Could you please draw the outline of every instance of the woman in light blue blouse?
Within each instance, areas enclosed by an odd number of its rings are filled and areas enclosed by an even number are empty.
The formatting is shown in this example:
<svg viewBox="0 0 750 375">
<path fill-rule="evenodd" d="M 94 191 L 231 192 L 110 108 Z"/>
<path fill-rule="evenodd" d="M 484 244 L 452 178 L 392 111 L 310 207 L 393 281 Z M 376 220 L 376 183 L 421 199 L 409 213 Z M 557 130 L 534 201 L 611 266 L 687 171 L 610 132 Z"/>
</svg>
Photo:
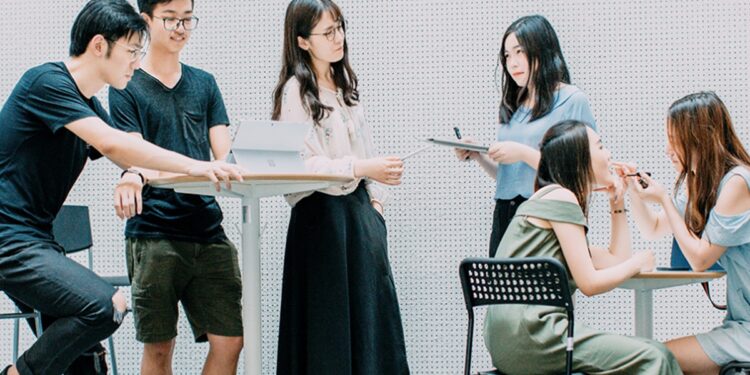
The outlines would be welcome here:
<svg viewBox="0 0 750 375">
<path fill-rule="evenodd" d="M 537 15 L 521 17 L 510 25 L 503 36 L 499 60 L 503 67 L 502 82 L 503 92 L 502 103 L 499 110 L 499 123 L 496 142 L 491 145 L 487 155 L 456 149 L 459 160 L 475 160 L 496 181 L 495 206 L 490 244 L 490 256 L 494 256 L 501 239 L 518 206 L 533 194 L 533 184 L 539 159 L 538 147 L 543 135 L 551 126 L 564 120 L 576 120 L 584 122 L 596 130 L 595 124 L 586 95 L 576 87 L 570 84 L 570 76 L 554 29 L 544 17 Z"/>
<path fill-rule="evenodd" d="M 727 314 L 722 325 L 706 333 L 671 340 L 665 344 L 674 354 L 685 374 L 717 374 L 721 366 L 733 361 L 749 362 L 750 356 L 750 157 L 737 136 L 727 109 L 720 99 L 712 92 L 702 92 L 686 96 L 671 105 L 667 120 L 667 153 L 679 176 L 675 185 L 675 193 L 684 185 L 687 193 L 672 199 L 661 185 L 647 176 L 641 176 L 649 184 L 645 190 L 639 183 L 629 183 L 635 220 L 645 238 L 653 238 L 673 233 L 692 269 L 699 271 L 705 270 L 718 260 L 727 273 Z M 658 213 L 652 212 L 646 202 L 658 203 L 664 209 Z"/>
</svg>

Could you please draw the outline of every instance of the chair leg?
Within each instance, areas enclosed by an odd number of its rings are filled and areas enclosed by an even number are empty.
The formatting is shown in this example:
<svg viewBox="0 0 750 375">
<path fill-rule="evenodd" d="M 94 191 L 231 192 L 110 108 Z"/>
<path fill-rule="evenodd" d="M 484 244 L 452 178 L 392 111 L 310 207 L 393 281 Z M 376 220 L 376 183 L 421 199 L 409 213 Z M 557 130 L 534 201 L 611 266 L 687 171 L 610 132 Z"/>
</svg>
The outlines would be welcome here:
<svg viewBox="0 0 750 375">
<path fill-rule="evenodd" d="M 12 350 L 12 357 L 13 363 L 16 363 L 18 358 L 19 346 L 19 339 L 20 331 L 19 320 L 17 317 L 14 321 L 13 345 Z M 16 313 L 20 310 L 16 309 Z"/>
<path fill-rule="evenodd" d="M 474 321 L 473 314 L 470 314 L 468 321 L 468 326 L 467 339 L 465 359 L 465 366 L 464 375 L 470 375 L 471 360 L 473 339 L 473 335 Z"/>
<path fill-rule="evenodd" d="M 112 337 L 111 335 L 108 339 L 108 343 L 110 355 L 111 367 L 112 371 L 112 375 L 118 375 L 116 359 L 114 342 Z"/>
</svg>

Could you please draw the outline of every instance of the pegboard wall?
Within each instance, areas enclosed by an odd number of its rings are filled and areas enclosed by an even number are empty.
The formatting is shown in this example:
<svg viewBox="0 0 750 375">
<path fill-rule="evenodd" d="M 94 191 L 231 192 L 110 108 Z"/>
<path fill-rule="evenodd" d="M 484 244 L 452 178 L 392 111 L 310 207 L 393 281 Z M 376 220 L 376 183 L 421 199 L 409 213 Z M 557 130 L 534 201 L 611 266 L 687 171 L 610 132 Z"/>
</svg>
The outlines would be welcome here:
<svg viewBox="0 0 750 375">
<path fill-rule="evenodd" d="M 604 143 L 616 159 L 634 162 L 668 185 L 676 176 L 665 156 L 664 117 L 670 102 L 697 90 L 714 90 L 726 102 L 745 145 L 750 145 L 748 121 L 750 3 L 743 1 L 611 1 L 407 0 L 339 0 L 347 21 L 351 60 L 360 80 L 360 90 L 377 145 L 383 154 L 404 155 L 422 145 L 418 140 L 432 136 L 451 137 L 453 126 L 460 126 L 464 135 L 488 142 L 494 139 L 499 95 L 493 77 L 502 32 L 513 20 L 527 14 L 543 14 L 556 29 L 575 84 L 588 94 Z M 463 257 L 486 255 L 491 223 L 494 183 L 475 165 L 457 161 L 451 150 L 435 147 L 407 160 L 403 185 L 392 189 L 393 199 L 386 209 L 391 259 L 403 315 L 409 363 L 414 374 L 455 374 L 462 370 L 466 320 L 457 267 Z M 214 73 L 221 89 L 232 121 L 270 118 L 271 93 L 278 77 L 286 0 L 238 1 L 196 1 L 195 13 L 202 19 L 183 55 L 183 61 Z M 0 99 L 5 100 L 23 72 L 34 65 L 66 58 L 71 24 L 85 1 L 43 1 L 5 0 L 0 3 L 0 45 L 5 53 L 0 63 Z M 111 198 L 119 170 L 107 160 L 90 163 L 68 199 L 68 203 L 90 205 L 93 225 L 95 270 L 103 275 L 125 274 L 123 224 L 114 215 Z M 279 300 L 285 238 L 290 209 L 281 198 L 264 199 L 261 206 L 263 350 L 263 374 L 275 374 Z M 655 292 L 654 331 L 657 340 L 702 332 L 720 323 L 722 314 L 712 309 L 697 285 Z M 622 334 L 634 334 L 632 292 L 617 290 L 599 297 L 577 297 L 577 318 L 584 324 Z M 194 344 L 184 316 L 180 324 L 174 363 L 176 374 L 199 374 L 208 345 Z M 135 341 L 131 316 L 115 335 L 120 373 L 137 374 L 142 346 Z M 592 208 L 590 237 L 593 244 L 607 245 L 608 221 L 606 197 L 595 197 Z M 220 200 L 225 216 L 225 230 L 239 246 L 239 203 L 232 200 Z M 654 248 L 660 265 L 668 264 L 669 240 L 646 242 L 633 230 L 634 249 Z M 12 322 L 0 322 L 0 363 L 9 362 Z M 478 323 L 475 338 L 474 367 L 487 367 L 489 362 Z M 22 325 L 23 348 L 32 343 L 28 329 Z M 13 308 L 6 298 L 0 296 L 0 310 Z M 716 295 L 724 293 L 724 284 L 718 281 Z M 99 95 L 106 107 L 106 90 Z"/>
</svg>

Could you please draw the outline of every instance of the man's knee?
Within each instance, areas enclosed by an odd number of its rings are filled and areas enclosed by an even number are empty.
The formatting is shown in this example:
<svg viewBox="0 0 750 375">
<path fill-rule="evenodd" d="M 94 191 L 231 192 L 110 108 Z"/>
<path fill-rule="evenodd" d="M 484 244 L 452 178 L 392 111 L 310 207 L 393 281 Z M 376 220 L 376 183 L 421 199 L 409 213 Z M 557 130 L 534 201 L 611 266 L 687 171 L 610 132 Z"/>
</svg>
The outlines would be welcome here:
<svg viewBox="0 0 750 375">
<path fill-rule="evenodd" d="M 223 353 L 229 356 L 238 356 L 242 349 L 243 349 L 244 341 L 242 336 L 235 336 L 231 337 L 225 336 L 209 336 L 209 343 L 212 350 L 218 353 Z"/>
<path fill-rule="evenodd" d="M 144 344 L 144 359 L 153 362 L 151 363 L 165 364 L 169 363 L 171 360 L 172 351 L 174 347 L 174 340 L 167 341 L 154 343 L 148 343 Z"/>
<path fill-rule="evenodd" d="M 84 311 L 82 318 L 92 326 L 110 326 L 112 333 L 118 328 L 122 321 L 127 310 L 127 301 L 123 294 L 118 289 L 112 296 L 102 293 L 92 299 L 89 305 Z"/>
</svg>

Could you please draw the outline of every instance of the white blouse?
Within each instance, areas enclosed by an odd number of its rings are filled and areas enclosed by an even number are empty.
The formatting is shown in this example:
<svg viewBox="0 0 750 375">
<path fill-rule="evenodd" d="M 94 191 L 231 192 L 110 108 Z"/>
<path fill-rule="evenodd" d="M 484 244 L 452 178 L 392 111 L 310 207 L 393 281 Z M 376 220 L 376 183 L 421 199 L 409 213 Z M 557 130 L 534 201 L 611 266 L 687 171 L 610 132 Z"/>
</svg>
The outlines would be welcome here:
<svg viewBox="0 0 750 375">
<path fill-rule="evenodd" d="M 376 157 L 371 131 L 364 118 L 364 112 L 361 102 L 352 107 L 346 106 L 340 88 L 337 92 L 324 88 L 320 88 L 319 95 L 322 103 L 334 109 L 320 121 L 319 125 L 315 125 L 310 114 L 305 110 L 299 92 L 300 85 L 295 76 L 287 81 L 284 88 L 279 121 L 304 122 L 313 124 L 312 128 L 305 140 L 305 145 L 302 155 L 307 171 L 315 173 L 350 176 L 354 181 L 341 185 L 335 185 L 318 191 L 334 196 L 350 194 L 355 190 L 363 178 L 354 178 L 354 160 Z M 385 204 L 387 192 L 383 186 L 368 179 L 364 178 L 369 197 Z M 285 199 L 292 207 L 302 199 L 314 193 L 313 191 L 285 195 Z"/>
</svg>

